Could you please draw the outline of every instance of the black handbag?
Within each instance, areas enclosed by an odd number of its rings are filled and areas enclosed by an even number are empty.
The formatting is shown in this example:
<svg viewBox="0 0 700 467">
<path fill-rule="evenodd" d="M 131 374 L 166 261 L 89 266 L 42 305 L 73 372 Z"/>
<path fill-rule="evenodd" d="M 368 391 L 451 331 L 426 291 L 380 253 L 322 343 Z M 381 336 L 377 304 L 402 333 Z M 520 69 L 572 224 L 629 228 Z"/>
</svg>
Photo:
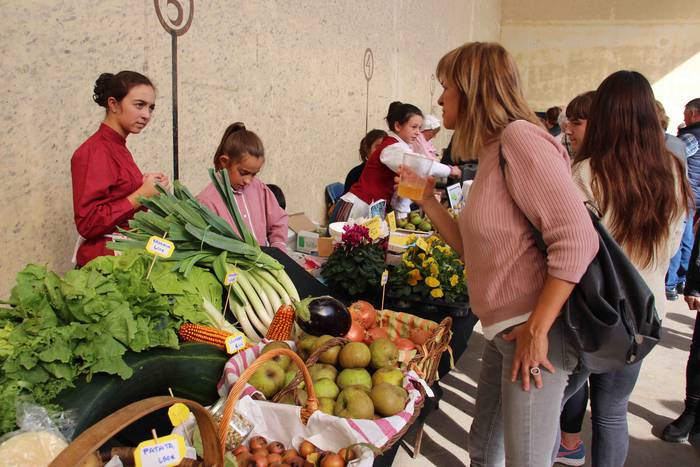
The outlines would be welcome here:
<svg viewBox="0 0 700 467">
<path fill-rule="evenodd" d="M 661 324 L 655 305 L 654 295 L 626 254 L 612 237 L 600 221 L 600 216 L 587 204 L 587 209 L 599 238 L 599 250 L 563 307 L 559 318 L 572 342 L 579 351 L 581 365 L 593 373 L 604 373 L 617 370 L 638 362 L 646 356 L 660 340 Z M 546 257 L 547 248 L 539 232 L 528 219 L 537 246 Z M 506 161 L 499 147 L 499 163 L 504 182 Z"/>
</svg>

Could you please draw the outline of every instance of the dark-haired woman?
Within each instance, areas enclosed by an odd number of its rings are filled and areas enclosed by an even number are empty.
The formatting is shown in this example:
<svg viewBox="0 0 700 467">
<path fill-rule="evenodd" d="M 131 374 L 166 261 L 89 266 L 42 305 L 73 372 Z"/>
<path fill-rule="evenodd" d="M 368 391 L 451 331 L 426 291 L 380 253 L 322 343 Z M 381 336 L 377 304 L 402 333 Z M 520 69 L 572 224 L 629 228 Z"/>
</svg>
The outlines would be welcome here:
<svg viewBox="0 0 700 467">
<path fill-rule="evenodd" d="M 411 104 L 395 101 L 390 104 L 386 118 L 389 131 L 387 135 L 370 155 L 358 181 L 352 185 L 348 193 L 344 194 L 336 205 L 330 217 L 330 222 L 344 221 L 350 218 L 369 217 L 369 204 L 382 200 L 391 202 L 397 212 L 397 217 L 406 217 L 411 202 L 394 196 L 394 178 L 403 160 L 403 154 L 407 152 L 414 152 L 412 146 L 420 132 L 420 128 L 423 122 L 423 115 L 420 109 Z M 432 166 L 431 175 L 440 178 L 445 178 L 459 169 L 435 162 Z"/>
<path fill-rule="evenodd" d="M 286 244 L 288 228 L 288 215 L 280 206 L 273 192 L 257 176 L 264 164 L 265 158 L 263 143 L 255 133 L 246 129 L 243 123 L 238 122 L 232 124 L 226 129 L 214 156 L 214 165 L 217 170 L 226 170 L 234 192 L 234 200 L 244 221 L 258 243 L 263 246 L 272 246 L 286 252 Z M 211 182 L 197 197 L 200 202 L 225 219 L 235 229 L 237 229 L 225 203 Z"/>
<path fill-rule="evenodd" d="M 82 266 L 95 257 L 114 254 L 106 246 L 110 234 L 116 233 L 118 227 L 128 227 L 128 222 L 141 207 L 139 198 L 157 195 L 156 184 L 169 188 L 169 178 L 162 173 L 141 173 L 126 145 L 126 138 L 131 134 L 138 134 L 149 124 L 155 107 L 155 89 L 150 80 L 144 75 L 131 71 L 122 71 L 116 74 L 104 73 L 95 82 L 93 100 L 106 110 L 105 117 L 98 130 L 76 150 L 71 160 L 74 218 L 80 238 L 77 245 L 74 261 L 77 266 Z"/>
<path fill-rule="evenodd" d="M 360 143 L 359 152 L 361 163 L 350 170 L 346 177 L 344 185 L 344 193 L 348 192 L 354 183 L 358 181 L 366 164 L 368 158 L 380 144 L 387 135 L 386 131 L 378 129 L 372 129 L 363 138 Z"/>
<path fill-rule="evenodd" d="M 598 88 L 591 104 L 585 138 L 575 158 L 572 172 L 585 200 L 593 203 L 603 215 L 602 221 L 615 240 L 619 243 L 654 294 L 657 311 L 662 319 L 665 307 L 664 277 L 671 257 L 678 247 L 685 217 L 692 202 L 692 194 L 686 181 L 682 162 L 666 149 L 662 130 L 657 116 L 652 88 L 644 76 L 634 71 L 618 71 L 605 79 Z M 592 445 L 592 466 L 624 466 L 629 444 L 627 418 L 628 401 L 639 374 L 641 362 L 618 371 L 591 375 L 589 380 L 593 430 Z M 589 376 L 589 372 L 584 369 L 571 377 L 566 395 L 572 394 Z"/>
</svg>

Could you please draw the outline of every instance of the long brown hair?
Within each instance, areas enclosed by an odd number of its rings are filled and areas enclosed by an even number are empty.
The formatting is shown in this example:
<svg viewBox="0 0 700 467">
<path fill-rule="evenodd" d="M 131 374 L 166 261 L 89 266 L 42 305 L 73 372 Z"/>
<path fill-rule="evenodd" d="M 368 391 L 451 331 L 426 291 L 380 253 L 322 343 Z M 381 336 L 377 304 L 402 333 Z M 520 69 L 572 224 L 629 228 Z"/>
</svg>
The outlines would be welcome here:
<svg viewBox="0 0 700 467">
<path fill-rule="evenodd" d="M 669 236 L 671 222 L 687 212 L 693 201 L 691 191 L 685 179 L 682 163 L 665 147 L 664 135 L 657 116 L 652 88 L 646 78 L 638 72 L 622 70 L 614 73 L 605 79 L 598 88 L 592 102 L 585 136 L 574 163 L 589 159 L 592 176 L 592 192 L 601 212 L 610 214 L 609 231 L 635 263 L 642 267 L 649 267 L 656 257 L 657 250 Z"/>
<path fill-rule="evenodd" d="M 523 119 L 542 127 L 541 122 L 528 105 L 522 93 L 518 69 L 510 54 L 498 43 L 471 42 L 449 52 L 438 62 L 436 74 L 440 82 L 453 84 L 459 89 L 460 97 L 457 120 L 452 144 L 453 154 L 458 154 L 463 161 L 476 158 L 486 141 L 498 135 L 512 121 Z"/>
</svg>

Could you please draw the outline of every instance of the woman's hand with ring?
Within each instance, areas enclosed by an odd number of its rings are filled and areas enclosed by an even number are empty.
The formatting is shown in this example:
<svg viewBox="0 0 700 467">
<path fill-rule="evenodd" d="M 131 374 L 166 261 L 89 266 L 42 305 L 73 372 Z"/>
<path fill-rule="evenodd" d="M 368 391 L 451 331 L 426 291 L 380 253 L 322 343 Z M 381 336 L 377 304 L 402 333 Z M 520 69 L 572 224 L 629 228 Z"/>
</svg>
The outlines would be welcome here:
<svg viewBox="0 0 700 467">
<path fill-rule="evenodd" d="M 548 339 L 546 334 L 540 335 L 532 335 L 526 323 L 515 327 L 511 332 L 502 336 L 505 341 L 515 341 L 516 347 L 511 369 L 511 381 L 516 382 L 519 374 L 522 381 L 523 390 L 529 391 L 530 387 L 530 378 L 532 377 L 535 382 L 535 386 L 539 389 L 543 387 L 542 377 L 540 366 L 544 367 L 551 373 L 555 373 L 555 369 L 547 358 L 548 350 Z"/>
</svg>

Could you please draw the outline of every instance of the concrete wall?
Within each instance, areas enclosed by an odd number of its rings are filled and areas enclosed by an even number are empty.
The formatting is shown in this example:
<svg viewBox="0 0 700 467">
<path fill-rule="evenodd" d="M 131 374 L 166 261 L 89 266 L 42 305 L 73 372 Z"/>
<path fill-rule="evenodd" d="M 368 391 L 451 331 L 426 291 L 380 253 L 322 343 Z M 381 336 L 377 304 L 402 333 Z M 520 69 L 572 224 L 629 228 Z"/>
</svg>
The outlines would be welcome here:
<svg viewBox="0 0 700 467">
<path fill-rule="evenodd" d="M 565 105 L 577 94 L 596 88 L 607 75 L 620 69 L 634 69 L 644 74 L 652 83 L 658 99 L 662 101 L 671 119 L 670 132 L 682 121 L 683 105 L 692 98 L 700 97 L 700 10 L 697 3 L 680 0 L 601 0 L 544 2 L 537 0 L 504 0 L 502 7 L 502 26 L 501 41 L 515 56 L 522 72 L 528 99 L 536 110 L 543 110 L 552 105 Z"/>
<path fill-rule="evenodd" d="M 403 100 L 440 113 L 435 103 L 441 88 L 436 82 L 431 93 L 431 75 L 440 55 L 468 40 L 497 40 L 500 35 L 501 0 L 441 0 L 429 4 L 418 0 L 358 1 L 259 1 L 197 0 L 190 30 L 178 39 L 180 178 L 196 193 L 208 182 L 206 172 L 224 127 L 239 119 L 261 136 L 268 152 L 262 180 L 280 185 L 286 193 L 289 211 L 305 211 L 318 220 L 322 220 L 324 185 L 343 180 L 347 170 L 358 163 L 357 148 L 365 130 L 367 82 L 363 70 L 363 56 L 368 46 L 374 53 L 374 73 L 369 86 L 368 127 L 385 128 L 382 118 L 390 101 Z M 96 129 L 104 113 L 91 99 L 93 82 L 101 72 L 131 69 L 146 73 L 158 86 L 157 113 L 143 134 L 128 138 L 128 145 L 142 171 L 172 171 L 171 40 L 159 23 L 152 0 L 0 0 L 0 80 L 3 90 L 0 94 L 0 167 L 3 178 L 0 201 L 3 232 L 0 250 L 0 297 L 6 296 L 18 270 L 29 262 L 46 263 L 54 269 L 67 270 L 76 235 L 72 219 L 70 157 L 79 144 Z M 167 16 L 176 18 L 176 8 L 159 0 Z M 436 146 L 445 147 L 450 135 L 442 131 Z M 187 1 L 168 2 L 186 5 L 183 13 L 188 14 Z"/>
</svg>

